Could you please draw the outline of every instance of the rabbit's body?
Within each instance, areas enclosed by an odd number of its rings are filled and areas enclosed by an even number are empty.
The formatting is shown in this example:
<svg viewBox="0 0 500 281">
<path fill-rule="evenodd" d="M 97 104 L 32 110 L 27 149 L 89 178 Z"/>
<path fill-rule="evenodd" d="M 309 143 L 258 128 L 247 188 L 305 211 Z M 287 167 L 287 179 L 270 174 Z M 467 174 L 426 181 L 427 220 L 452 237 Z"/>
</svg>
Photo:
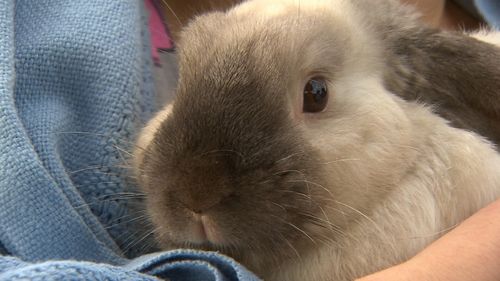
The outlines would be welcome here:
<svg viewBox="0 0 500 281">
<path fill-rule="evenodd" d="M 445 121 L 435 116 L 428 109 L 415 105 L 404 108 L 410 122 L 407 130 L 408 142 L 397 144 L 401 146 L 399 153 L 400 157 L 393 155 L 400 167 L 395 163 L 392 169 L 400 169 L 405 166 L 406 173 L 396 180 L 384 181 L 387 185 L 376 188 L 368 181 L 363 184 L 348 187 L 346 198 L 335 199 L 350 205 L 339 207 L 351 217 L 357 217 L 356 222 L 342 228 L 343 234 L 336 233 L 334 247 L 326 247 L 320 241 L 317 246 L 301 253 L 301 259 L 295 259 L 278 271 L 267 269 L 274 274 L 265 280 L 350 280 L 399 263 L 410 258 L 480 208 L 500 196 L 500 159 L 488 144 L 480 140 L 477 135 L 449 127 Z M 359 177 L 359 171 L 368 168 L 364 165 L 377 165 L 377 155 L 372 160 L 369 155 L 356 155 L 355 159 L 371 159 L 366 162 L 352 161 L 337 165 L 343 177 L 335 177 L 332 181 L 352 182 Z M 326 207 L 326 211 L 330 221 L 338 224 L 339 219 L 337 210 Z M 368 206 L 366 199 L 367 189 L 374 193 L 370 195 Z M 345 155 L 335 156 L 341 159 L 349 156 Z M 355 206 L 356 210 L 350 210 L 350 206 Z"/>
<path fill-rule="evenodd" d="M 495 94 L 500 85 L 499 62 L 490 61 L 500 56 L 500 49 L 464 36 L 443 34 L 419 26 L 411 10 L 400 6 L 395 1 L 345 0 L 316 1 L 256 0 L 247 2 L 227 12 L 201 16 L 184 31 L 180 47 L 180 78 L 176 100 L 152 119 L 139 138 L 134 163 L 140 183 L 147 196 L 148 211 L 156 228 L 157 239 L 164 248 L 189 247 L 221 251 L 241 262 L 266 280 L 349 280 L 407 260 L 451 228 L 500 195 L 500 157 L 489 142 L 474 133 L 452 127 L 443 119 L 415 99 L 431 102 L 442 93 L 454 102 L 445 107 L 435 106 L 436 113 L 449 118 L 455 126 L 487 133 L 498 125 L 490 123 L 477 130 L 480 118 L 470 112 L 465 117 L 459 114 L 466 104 L 484 106 L 484 115 L 492 119 L 497 115 Z M 327 84 L 329 97 L 325 109 L 315 113 L 304 112 L 305 88 L 312 78 Z M 475 56 L 473 50 L 459 52 L 472 68 L 458 75 L 442 73 L 443 69 L 431 65 L 441 63 L 458 72 L 460 67 L 448 61 L 454 57 L 447 47 L 461 41 L 476 44 L 486 58 Z M 441 62 L 432 57 L 433 43 L 440 41 L 439 48 L 447 58 Z M 433 89 L 435 75 L 441 79 L 438 90 Z M 465 89 L 457 89 L 454 80 L 458 78 Z M 481 73 L 472 79 L 467 74 Z"/>
</svg>

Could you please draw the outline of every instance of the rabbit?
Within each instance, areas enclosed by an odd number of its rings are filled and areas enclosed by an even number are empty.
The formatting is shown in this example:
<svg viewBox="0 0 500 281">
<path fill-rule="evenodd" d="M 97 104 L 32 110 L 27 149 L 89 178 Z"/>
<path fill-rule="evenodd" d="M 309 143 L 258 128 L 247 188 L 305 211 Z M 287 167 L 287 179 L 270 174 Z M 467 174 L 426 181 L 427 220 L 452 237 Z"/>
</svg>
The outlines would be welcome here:
<svg viewBox="0 0 500 281">
<path fill-rule="evenodd" d="M 346 0 L 249 0 L 225 12 L 212 12 L 198 16 L 183 30 L 179 44 L 179 77 L 175 100 L 157 113 L 138 136 L 133 165 L 141 189 L 146 195 L 146 209 L 152 221 L 157 242 L 162 249 L 191 248 L 221 252 L 235 259 L 264 279 L 273 281 L 324 280 L 351 280 L 405 261 L 482 207 L 498 198 L 500 193 L 500 157 L 494 144 L 498 126 L 491 121 L 499 114 L 496 95 L 500 86 L 500 49 L 495 44 L 499 34 L 456 34 L 434 30 L 419 23 L 417 13 L 396 1 Z"/>
</svg>

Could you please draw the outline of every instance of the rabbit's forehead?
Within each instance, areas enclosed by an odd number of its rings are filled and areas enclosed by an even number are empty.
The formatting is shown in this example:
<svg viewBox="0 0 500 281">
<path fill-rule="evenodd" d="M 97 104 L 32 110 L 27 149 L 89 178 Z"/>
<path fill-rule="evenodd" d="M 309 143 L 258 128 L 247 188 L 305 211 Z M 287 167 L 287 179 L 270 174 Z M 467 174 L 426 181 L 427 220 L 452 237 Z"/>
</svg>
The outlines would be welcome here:
<svg viewBox="0 0 500 281">
<path fill-rule="evenodd" d="M 348 24 L 344 21 L 326 12 L 304 12 L 298 17 L 295 10 L 268 17 L 258 15 L 254 18 L 237 16 L 231 12 L 227 14 L 210 14 L 199 18 L 186 29 L 183 35 L 183 40 L 179 43 L 181 74 L 185 71 L 190 75 L 194 71 L 202 72 L 196 76 L 212 75 L 218 78 L 226 79 L 228 71 L 236 68 L 259 74 L 266 73 L 276 73 L 282 80 L 288 76 L 292 80 L 296 80 L 298 76 L 307 76 L 311 72 L 334 72 L 341 67 L 346 55 L 346 51 L 351 50 L 355 40 Z"/>
</svg>

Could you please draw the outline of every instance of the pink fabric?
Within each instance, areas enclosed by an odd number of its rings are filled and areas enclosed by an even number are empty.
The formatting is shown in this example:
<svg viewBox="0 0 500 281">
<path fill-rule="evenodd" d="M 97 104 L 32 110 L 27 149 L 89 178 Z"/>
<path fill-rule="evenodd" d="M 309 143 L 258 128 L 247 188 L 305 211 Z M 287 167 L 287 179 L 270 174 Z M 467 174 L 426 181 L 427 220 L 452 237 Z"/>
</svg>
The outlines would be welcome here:
<svg viewBox="0 0 500 281">
<path fill-rule="evenodd" d="M 145 6 L 149 13 L 149 28 L 151 36 L 151 40 L 152 56 L 155 63 L 159 64 L 160 63 L 158 51 L 160 49 L 171 49 L 173 46 L 173 44 L 170 37 L 160 15 L 152 0 L 145 0 Z"/>
</svg>

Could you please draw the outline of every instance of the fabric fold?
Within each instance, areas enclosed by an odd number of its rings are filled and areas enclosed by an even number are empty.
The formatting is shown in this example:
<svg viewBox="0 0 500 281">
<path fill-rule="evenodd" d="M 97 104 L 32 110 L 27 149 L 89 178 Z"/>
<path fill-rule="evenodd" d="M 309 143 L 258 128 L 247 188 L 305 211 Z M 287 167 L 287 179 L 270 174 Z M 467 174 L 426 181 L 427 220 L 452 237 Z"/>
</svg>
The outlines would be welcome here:
<svg viewBox="0 0 500 281">
<path fill-rule="evenodd" d="M 232 259 L 213 252 L 205 252 L 189 250 L 178 250 L 168 252 L 145 255 L 135 259 L 123 266 L 113 266 L 108 264 L 71 261 L 50 261 L 39 263 L 27 263 L 13 257 L 5 257 L 0 260 L 0 280 L 6 281 L 23 279 L 50 280 L 138 280 L 146 281 L 155 280 L 188 281 L 256 281 L 260 280 L 247 270 Z"/>
<path fill-rule="evenodd" d="M 150 58 L 146 53 L 143 17 L 140 1 L 24 1 L 2 0 L 0 31 L 1 63 L 0 122 L 2 129 L 0 136 L 0 207 L 0 241 L 7 252 L 28 261 L 38 261 L 50 259 L 73 259 L 120 264 L 125 262 L 120 246 L 136 239 L 133 226 L 126 223 L 118 224 L 121 218 L 131 215 L 126 200 L 100 200 L 106 195 L 123 192 L 127 187 L 128 171 L 116 167 L 123 163 L 118 147 L 128 150 L 134 135 L 152 110 L 152 104 L 142 100 L 152 97 Z"/>
</svg>

